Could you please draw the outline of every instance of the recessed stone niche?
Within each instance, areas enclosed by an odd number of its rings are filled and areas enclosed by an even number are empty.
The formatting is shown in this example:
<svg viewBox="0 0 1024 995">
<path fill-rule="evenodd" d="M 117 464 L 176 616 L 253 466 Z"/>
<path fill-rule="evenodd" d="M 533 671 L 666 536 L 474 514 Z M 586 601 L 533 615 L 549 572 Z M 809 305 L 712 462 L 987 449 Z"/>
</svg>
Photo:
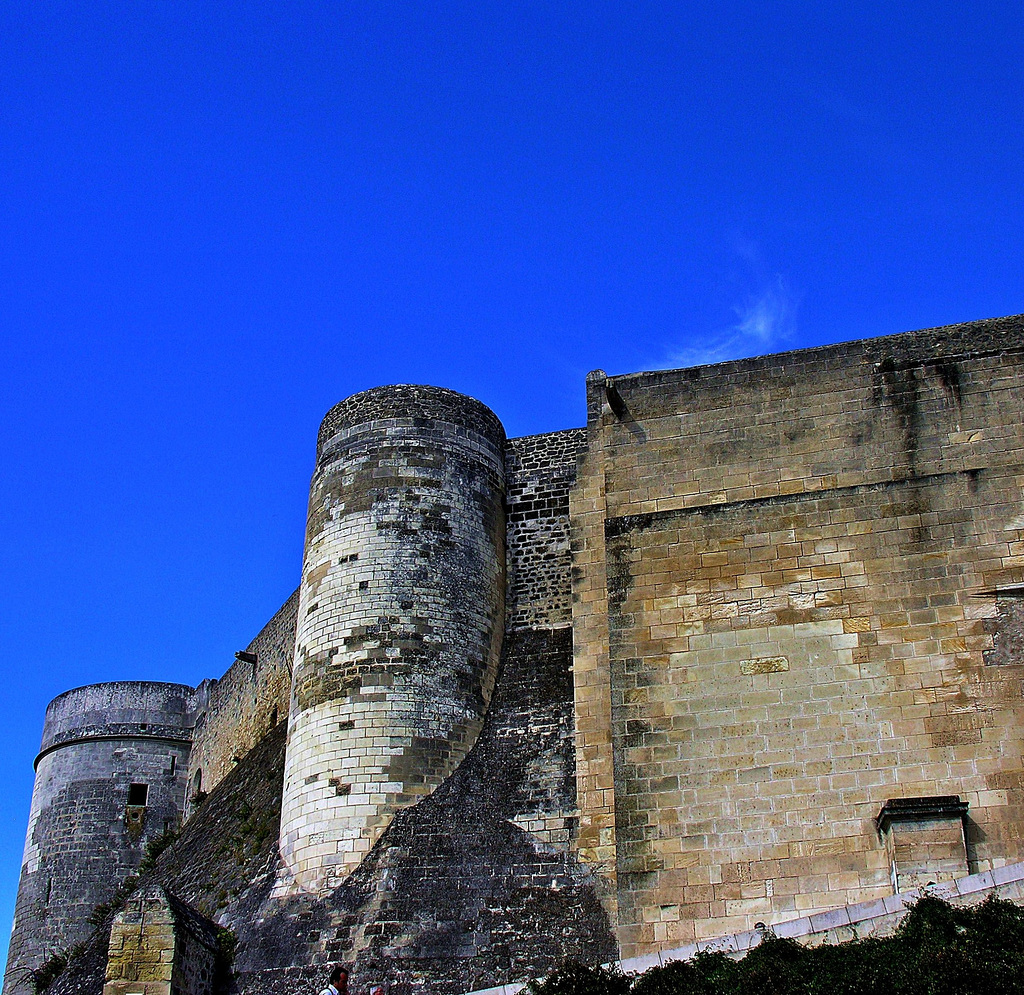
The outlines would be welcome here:
<svg viewBox="0 0 1024 995">
<path fill-rule="evenodd" d="M 964 823 L 969 805 L 954 795 L 893 799 L 887 800 L 876 818 L 876 825 L 887 850 L 894 893 L 920 888 L 928 884 L 953 880 L 969 874 Z"/>
</svg>

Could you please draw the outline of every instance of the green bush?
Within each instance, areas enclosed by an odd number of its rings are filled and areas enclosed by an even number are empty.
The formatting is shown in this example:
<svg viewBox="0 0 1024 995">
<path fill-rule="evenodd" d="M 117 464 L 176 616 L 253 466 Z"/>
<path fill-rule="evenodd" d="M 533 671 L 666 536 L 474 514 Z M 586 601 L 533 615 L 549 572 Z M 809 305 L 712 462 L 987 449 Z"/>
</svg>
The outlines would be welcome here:
<svg viewBox="0 0 1024 995">
<path fill-rule="evenodd" d="M 634 979 L 631 989 L 632 995 L 716 995 L 723 976 L 735 970 L 736 964 L 721 954 L 707 954 L 701 956 L 699 965 L 689 961 L 677 961 L 671 962 L 658 969 L 650 970 Z"/>
<path fill-rule="evenodd" d="M 39 967 L 29 972 L 30 976 L 30 983 L 36 995 L 41 995 L 64 971 L 70 961 L 81 955 L 85 948 L 85 943 L 78 943 L 67 950 L 55 953 Z"/>
<path fill-rule="evenodd" d="M 542 981 L 531 981 L 527 987 L 530 995 L 629 995 L 632 980 L 615 968 L 587 965 L 574 961 L 568 961 Z"/>
<path fill-rule="evenodd" d="M 174 843 L 177 838 L 179 831 L 176 827 L 170 827 L 149 841 L 146 845 L 139 867 L 139 875 L 146 874 L 154 868 L 160 855 Z"/>
<path fill-rule="evenodd" d="M 1024 909 L 993 897 L 972 908 L 956 907 L 934 897 L 923 897 L 911 908 L 893 936 L 811 948 L 767 933 L 762 942 L 739 961 L 719 953 L 699 954 L 689 962 L 672 962 L 631 978 L 609 969 L 570 963 L 556 970 L 545 981 L 530 983 L 530 995 L 1000 995 L 1024 991 Z"/>
<path fill-rule="evenodd" d="M 108 901 L 98 904 L 87 917 L 87 921 L 94 926 L 104 925 L 120 908 L 128 897 L 136 891 L 140 879 L 135 875 L 130 875 L 121 883 Z"/>
<path fill-rule="evenodd" d="M 39 967 L 31 972 L 31 981 L 34 992 L 38 995 L 46 990 L 65 970 L 68 960 L 68 952 L 61 951 L 52 955 Z"/>
</svg>

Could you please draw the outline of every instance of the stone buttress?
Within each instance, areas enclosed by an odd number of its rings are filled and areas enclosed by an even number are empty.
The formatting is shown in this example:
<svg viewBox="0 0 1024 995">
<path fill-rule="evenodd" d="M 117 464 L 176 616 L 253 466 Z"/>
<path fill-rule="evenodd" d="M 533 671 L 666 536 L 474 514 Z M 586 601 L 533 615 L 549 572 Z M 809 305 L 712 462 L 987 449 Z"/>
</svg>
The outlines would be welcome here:
<svg viewBox="0 0 1024 995">
<path fill-rule="evenodd" d="M 299 606 L 281 825 L 281 852 L 288 877 L 305 891 L 320 892 L 336 887 L 370 850 L 396 811 L 430 794 L 468 753 L 481 727 L 495 681 L 501 649 L 505 598 L 504 431 L 496 416 L 480 402 L 445 389 L 395 385 L 354 395 L 331 410 L 321 426 L 311 493 Z"/>
</svg>

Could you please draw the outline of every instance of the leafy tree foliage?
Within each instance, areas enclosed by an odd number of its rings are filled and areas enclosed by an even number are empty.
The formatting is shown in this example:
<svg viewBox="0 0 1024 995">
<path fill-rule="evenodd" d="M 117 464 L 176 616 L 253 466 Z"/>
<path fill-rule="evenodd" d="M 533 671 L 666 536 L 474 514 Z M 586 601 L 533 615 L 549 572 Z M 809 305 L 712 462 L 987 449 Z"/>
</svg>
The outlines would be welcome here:
<svg viewBox="0 0 1024 995">
<path fill-rule="evenodd" d="M 700 954 L 688 962 L 673 962 L 630 978 L 612 969 L 567 963 L 543 981 L 529 984 L 530 995 L 996 995 L 1024 991 L 1024 909 L 993 896 L 976 907 L 957 907 L 934 897 L 924 897 L 911 907 L 895 934 L 887 938 L 856 940 L 836 945 L 809 947 L 771 934 L 739 961 L 720 953 Z"/>
</svg>

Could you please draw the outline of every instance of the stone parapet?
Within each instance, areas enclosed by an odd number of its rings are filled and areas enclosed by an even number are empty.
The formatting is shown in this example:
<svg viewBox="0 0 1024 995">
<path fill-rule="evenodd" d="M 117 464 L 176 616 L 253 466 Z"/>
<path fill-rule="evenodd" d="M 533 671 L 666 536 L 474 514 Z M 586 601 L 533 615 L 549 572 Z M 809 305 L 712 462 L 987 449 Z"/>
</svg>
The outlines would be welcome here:
<svg viewBox="0 0 1024 995">
<path fill-rule="evenodd" d="M 110 737 L 163 737 L 190 740 L 195 718 L 195 689 L 181 684 L 140 681 L 122 681 L 90 685 L 70 690 L 56 697 L 47 707 L 40 753 L 44 754 L 54 747 L 71 741 Z"/>
</svg>

